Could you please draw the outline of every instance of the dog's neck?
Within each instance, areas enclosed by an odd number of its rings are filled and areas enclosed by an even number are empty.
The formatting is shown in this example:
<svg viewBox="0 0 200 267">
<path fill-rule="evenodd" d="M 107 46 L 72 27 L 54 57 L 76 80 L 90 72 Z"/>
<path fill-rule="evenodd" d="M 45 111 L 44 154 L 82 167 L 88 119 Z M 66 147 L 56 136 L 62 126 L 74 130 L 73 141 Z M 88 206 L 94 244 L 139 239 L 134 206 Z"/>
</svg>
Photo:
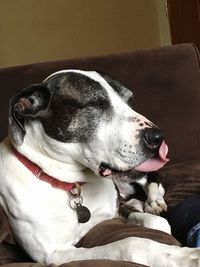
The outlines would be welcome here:
<svg viewBox="0 0 200 267">
<path fill-rule="evenodd" d="M 28 159 L 23 155 L 20 153 L 11 145 L 13 153 L 20 162 L 28 169 L 39 179 L 48 183 L 53 187 L 61 189 L 66 191 L 70 191 L 75 187 L 80 187 L 81 184 L 75 183 L 70 183 L 64 182 L 54 178 L 54 177 L 47 175 L 49 174 L 44 173 L 42 169 L 37 165 Z"/>
<path fill-rule="evenodd" d="M 56 142 L 50 138 L 47 137 L 40 128 L 42 126 L 37 122 L 33 124 L 26 126 L 26 133 L 23 144 L 20 146 L 16 146 L 13 142 L 13 145 L 20 153 L 39 166 L 45 173 L 58 179 L 65 182 L 89 182 L 94 180 L 95 174 L 89 169 L 84 166 L 74 159 L 79 151 L 78 150 L 78 145 L 76 148 L 76 144 L 61 144 L 65 146 L 65 151 L 69 150 L 69 152 L 64 155 L 62 153 L 56 145 Z M 57 149 L 59 151 L 57 154 Z"/>
</svg>

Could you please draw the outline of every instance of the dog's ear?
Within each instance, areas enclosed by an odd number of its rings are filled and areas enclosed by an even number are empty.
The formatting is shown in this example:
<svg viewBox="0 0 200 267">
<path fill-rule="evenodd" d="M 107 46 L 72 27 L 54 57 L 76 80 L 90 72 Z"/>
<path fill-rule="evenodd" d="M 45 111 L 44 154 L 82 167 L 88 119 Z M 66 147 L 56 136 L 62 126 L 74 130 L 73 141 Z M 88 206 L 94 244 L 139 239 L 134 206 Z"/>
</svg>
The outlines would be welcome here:
<svg viewBox="0 0 200 267">
<path fill-rule="evenodd" d="M 42 114 L 48 107 L 50 99 L 50 92 L 46 85 L 42 84 L 35 84 L 25 89 L 24 89 L 10 100 L 9 105 L 9 133 L 14 142 L 20 145 L 23 143 L 24 137 L 26 132 L 25 130 L 24 123 L 24 119 L 27 118 L 31 118 L 35 117 L 35 118 Z"/>
</svg>

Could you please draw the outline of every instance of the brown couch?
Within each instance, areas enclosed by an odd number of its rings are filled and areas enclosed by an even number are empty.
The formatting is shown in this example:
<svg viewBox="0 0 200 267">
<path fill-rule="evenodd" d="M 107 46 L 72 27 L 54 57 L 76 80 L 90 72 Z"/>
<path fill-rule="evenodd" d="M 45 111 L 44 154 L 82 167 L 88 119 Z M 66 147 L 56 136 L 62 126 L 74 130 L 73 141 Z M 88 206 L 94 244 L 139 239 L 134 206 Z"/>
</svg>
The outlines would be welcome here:
<svg viewBox="0 0 200 267">
<path fill-rule="evenodd" d="M 170 149 L 169 156 L 171 160 L 168 166 L 164 167 L 162 171 L 162 179 L 166 189 L 166 200 L 170 209 L 174 207 L 177 203 L 188 196 L 200 194 L 200 123 L 197 122 L 200 115 L 200 78 L 199 55 L 196 47 L 192 44 L 182 44 L 156 49 L 123 54 L 52 62 L 15 67 L 0 70 L 0 82 L 1 86 L 0 95 L 1 102 L 0 109 L 1 118 L 0 123 L 0 139 L 3 139 L 7 134 L 8 99 L 19 90 L 30 84 L 40 82 L 51 73 L 62 69 L 75 68 L 89 70 L 101 70 L 109 73 L 118 79 L 131 90 L 134 92 L 135 98 L 133 106 L 136 111 L 146 116 L 161 127 L 166 132 L 166 139 Z M 129 236 L 139 236 L 151 238 L 160 242 L 180 245 L 178 241 L 171 236 L 161 232 L 127 224 L 119 220 L 111 220 L 113 221 L 104 222 L 90 231 L 86 237 L 81 240 L 77 246 L 83 246 L 90 247 L 105 244 Z M 28 266 L 33 264 L 31 261 L 17 245 L 10 230 L 8 222 L 2 209 L 0 209 L 0 264 L 5 264 L 14 263 L 15 266 Z M 65 267 L 116 266 L 124 267 L 135 266 L 142 266 L 133 263 L 98 260 L 94 261 L 83 261 L 64 264 Z M 34 263 L 35 266 L 41 266 L 40 264 Z"/>
</svg>

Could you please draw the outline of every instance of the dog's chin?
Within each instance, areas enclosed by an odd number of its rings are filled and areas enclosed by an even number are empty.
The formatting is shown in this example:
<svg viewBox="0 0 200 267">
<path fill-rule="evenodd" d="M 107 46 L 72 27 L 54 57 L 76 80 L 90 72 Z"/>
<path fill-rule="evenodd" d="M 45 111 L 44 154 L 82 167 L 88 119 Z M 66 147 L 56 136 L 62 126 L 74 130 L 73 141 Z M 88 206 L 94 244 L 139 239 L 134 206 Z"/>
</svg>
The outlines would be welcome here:
<svg viewBox="0 0 200 267">
<path fill-rule="evenodd" d="M 137 171 L 136 171 L 134 167 L 130 167 L 130 165 L 126 167 L 117 166 L 114 167 L 109 164 L 105 162 L 101 162 L 101 164 L 99 166 L 98 171 L 100 176 L 104 177 L 121 176 L 127 174 L 136 174 L 139 172 Z"/>
</svg>

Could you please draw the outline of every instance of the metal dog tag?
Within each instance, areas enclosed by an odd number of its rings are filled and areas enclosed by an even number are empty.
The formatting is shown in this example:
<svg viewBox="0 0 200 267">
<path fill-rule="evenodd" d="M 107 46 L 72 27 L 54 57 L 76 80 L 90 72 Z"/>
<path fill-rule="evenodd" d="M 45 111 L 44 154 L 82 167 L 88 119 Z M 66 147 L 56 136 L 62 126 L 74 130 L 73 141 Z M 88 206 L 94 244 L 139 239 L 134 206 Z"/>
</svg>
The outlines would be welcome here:
<svg viewBox="0 0 200 267">
<path fill-rule="evenodd" d="M 69 203 L 71 208 L 77 213 L 78 222 L 80 223 L 84 223 L 88 222 L 91 217 L 91 214 L 88 208 L 82 205 L 83 203 L 83 199 L 81 195 L 81 189 L 79 184 L 77 183 L 76 182 L 76 187 L 73 189 L 76 189 L 74 193 L 74 190 L 70 191 L 71 197 L 71 199 Z"/>
<path fill-rule="evenodd" d="M 76 214 L 77 212 L 78 222 L 80 223 L 84 223 L 88 222 L 91 217 L 91 214 L 88 208 L 84 206 L 83 206 L 79 203 L 75 205 L 78 207 L 75 208 Z"/>
</svg>

